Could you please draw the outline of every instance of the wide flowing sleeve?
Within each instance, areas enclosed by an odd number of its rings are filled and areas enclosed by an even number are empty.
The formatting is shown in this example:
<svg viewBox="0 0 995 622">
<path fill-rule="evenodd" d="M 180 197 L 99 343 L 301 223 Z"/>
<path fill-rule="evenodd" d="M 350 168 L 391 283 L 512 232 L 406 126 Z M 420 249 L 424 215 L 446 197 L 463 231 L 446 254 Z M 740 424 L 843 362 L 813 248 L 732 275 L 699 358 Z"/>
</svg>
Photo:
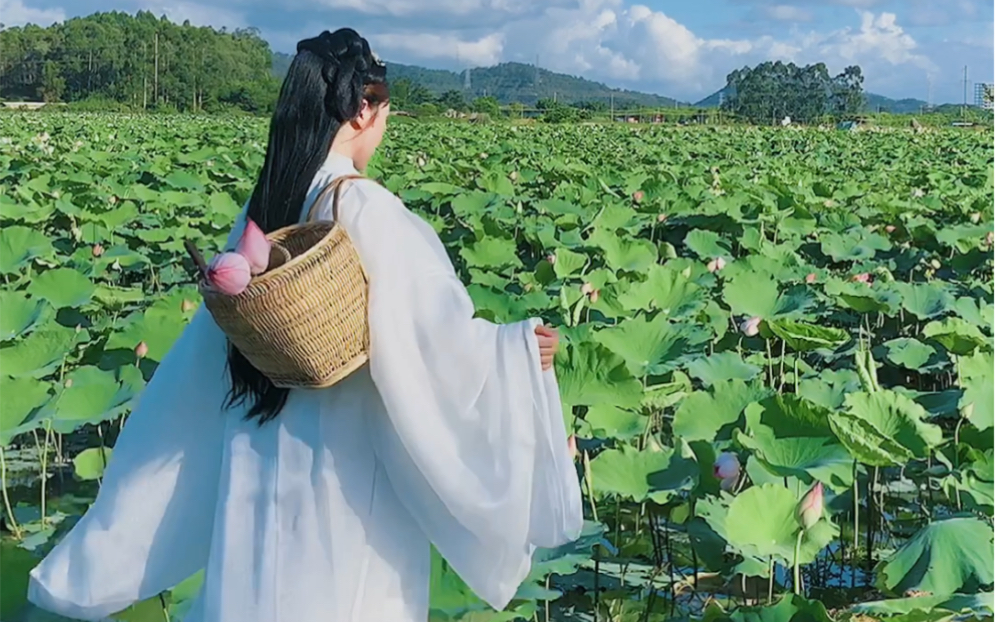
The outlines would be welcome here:
<svg viewBox="0 0 995 622">
<path fill-rule="evenodd" d="M 29 575 L 28 599 L 40 608 L 77 620 L 100 620 L 178 584 L 204 567 L 210 550 L 224 445 L 225 416 L 222 410 L 228 387 L 225 371 L 227 339 L 203 305 L 160 363 L 135 405 L 114 446 L 96 498 L 85 514 Z M 241 234 L 242 220 L 230 236 L 229 244 Z"/>
<path fill-rule="evenodd" d="M 474 306 L 436 234 L 427 223 L 408 211 L 396 197 L 368 182 L 359 182 L 356 191 L 344 191 L 342 218 L 370 279 L 369 317 L 371 336 L 370 371 L 385 409 L 371 423 L 374 445 L 396 493 L 438 551 L 477 594 L 496 609 L 505 608 L 529 572 L 534 548 L 558 546 L 579 537 L 583 521 L 579 481 L 569 450 L 555 373 L 541 369 L 534 319 L 500 326 L 474 316 Z"/>
</svg>

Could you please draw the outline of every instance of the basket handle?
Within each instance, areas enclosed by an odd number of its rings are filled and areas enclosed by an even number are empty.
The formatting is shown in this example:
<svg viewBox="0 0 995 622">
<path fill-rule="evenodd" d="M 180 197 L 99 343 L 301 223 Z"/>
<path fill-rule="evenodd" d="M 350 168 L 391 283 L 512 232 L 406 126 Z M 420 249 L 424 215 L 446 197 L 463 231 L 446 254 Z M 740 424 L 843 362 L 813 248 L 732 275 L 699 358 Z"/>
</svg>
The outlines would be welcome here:
<svg viewBox="0 0 995 622">
<path fill-rule="evenodd" d="M 329 190 L 333 190 L 332 213 L 332 217 L 334 221 L 338 222 L 338 204 L 343 182 L 352 179 L 364 179 L 364 176 L 356 174 L 346 174 L 336 178 L 324 187 L 311 205 L 308 212 L 306 220 L 308 222 L 312 221 L 317 211 L 317 207 Z"/>
</svg>

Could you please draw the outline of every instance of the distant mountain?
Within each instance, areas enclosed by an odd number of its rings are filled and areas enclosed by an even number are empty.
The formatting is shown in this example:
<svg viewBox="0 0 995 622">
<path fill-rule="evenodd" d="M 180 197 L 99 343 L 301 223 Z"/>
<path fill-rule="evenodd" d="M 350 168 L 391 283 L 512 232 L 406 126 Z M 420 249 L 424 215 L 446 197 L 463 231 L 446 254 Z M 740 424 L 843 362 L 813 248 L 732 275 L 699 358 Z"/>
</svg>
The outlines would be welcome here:
<svg viewBox="0 0 995 622">
<path fill-rule="evenodd" d="M 928 102 L 912 98 L 897 100 L 873 93 L 865 93 L 865 110 L 869 112 L 888 112 L 896 114 L 919 113 Z M 719 106 L 723 97 L 727 90 L 724 88 L 693 104 L 697 107 L 711 108 Z"/>
<path fill-rule="evenodd" d="M 618 108 L 641 106 L 658 108 L 686 105 L 672 98 L 647 93 L 611 88 L 606 85 L 579 77 L 553 72 L 522 63 L 504 63 L 494 66 L 469 69 L 469 80 L 465 73 L 387 62 L 389 80 L 406 78 L 423 86 L 436 96 L 451 90 L 461 91 L 467 100 L 482 96 L 493 96 L 503 104 L 517 102 L 527 105 L 533 105 L 540 99 L 548 98 L 567 103 L 600 102 L 608 105 L 613 99 Z M 274 52 L 272 68 L 275 76 L 282 77 L 286 72 L 292 59 L 290 55 Z"/>
</svg>

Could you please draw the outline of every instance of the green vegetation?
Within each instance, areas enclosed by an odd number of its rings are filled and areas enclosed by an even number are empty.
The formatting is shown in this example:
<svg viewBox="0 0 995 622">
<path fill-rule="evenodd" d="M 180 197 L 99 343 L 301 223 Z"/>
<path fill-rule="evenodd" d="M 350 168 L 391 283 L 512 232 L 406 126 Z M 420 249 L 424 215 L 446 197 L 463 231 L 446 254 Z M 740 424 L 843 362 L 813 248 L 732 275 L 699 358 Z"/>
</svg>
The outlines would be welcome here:
<svg viewBox="0 0 995 622">
<path fill-rule="evenodd" d="M 133 110 L 198 111 L 216 112 L 237 109 L 253 112 L 266 112 L 275 102 L 280 82 L 270 74 L 271 52 L 268 45 L 254 30 L 216 31 L 211 28 L 175 24 L 144 11 L 133 16 L 122 12 L 98 13 L 85 17 L 73 18 L 46 28 L 32 26 L 4 29 L 0 35 L 0 87 L 4 98 L 54 102 L 90 102 L 92 109 L 114 101 Z"/>
<path fill-rule="evenodd" d="M 989 136 L 957 130 L 844 132 L 788 128 L 683 128 L 576 125 L 501 126 L 395 122 L 371 172 L 433 225 L 450 251 L 481 316 L 504 323 L 538 314 L 563 332 L 563 350 L 556 363 L 568 427 L 578 434 L 588 527 L 580 541 L 557 551 L 543 551 L 510 610 L 526 620 L 589 619 L 596 608 L 602 620 L 849 620 L 934 621 L 992 616 L 993 421 L 993 161 Z M 19 620 L 25 574 L 87 507 L 129 408 L 199 303 L 181 240 L 213 251 L 223 243 L 263 161 L 266 123 L 252 118 L 48 114 L 0 116 L 0 324 L 3 620 Z M 436 560 L 432 619 L 498 622 L 512 616 L 493 614 Z M 130 613 L 129 620 L 163 620 L 163 606 L 176 620 L 192 591 L 189 582 Z M 796 503 L 815 482 L 825 489 L 825 505 L 802 532 L 794 517 Z"/>
</svg>

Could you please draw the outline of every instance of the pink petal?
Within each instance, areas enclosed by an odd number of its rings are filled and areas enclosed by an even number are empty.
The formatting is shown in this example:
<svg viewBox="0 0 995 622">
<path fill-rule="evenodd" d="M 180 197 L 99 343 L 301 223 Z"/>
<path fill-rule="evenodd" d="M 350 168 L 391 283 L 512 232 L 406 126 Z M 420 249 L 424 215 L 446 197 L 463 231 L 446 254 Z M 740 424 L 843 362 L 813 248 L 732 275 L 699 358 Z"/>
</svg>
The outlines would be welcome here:
<svg viewBox="0 0 995 622">
<path fill-rule="evenodd" d="M 250 274 L 257 275 L 265 272 L 269 264 L 271 242 L 266 237 L 264 232 L 249 218 L 245 228 L 236 248 L 236 252 L 245 257 L 250 267 Z"/>
<path fill-rule="evenodd" d="M 251 280 L 251 271 L 248 261 L 243 255 L 233 252 L 225 252 L 214 257 L 208 267 L 207 280 L 214 288 L 227 295 L 238 295 L 245 289 Z"/>
</svg>

